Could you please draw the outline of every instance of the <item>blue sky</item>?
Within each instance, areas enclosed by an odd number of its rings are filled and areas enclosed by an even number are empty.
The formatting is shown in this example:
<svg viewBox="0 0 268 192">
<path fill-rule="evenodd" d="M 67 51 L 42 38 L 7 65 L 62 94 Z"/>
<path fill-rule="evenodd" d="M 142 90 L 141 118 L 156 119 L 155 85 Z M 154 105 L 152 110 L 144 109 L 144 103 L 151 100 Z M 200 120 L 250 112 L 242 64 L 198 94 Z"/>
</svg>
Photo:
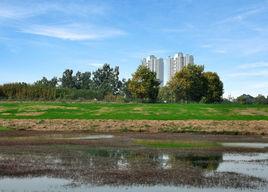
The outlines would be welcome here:
<svg viewBox="0 0 268 192">
<path fill-rule="evenodd" d="M 178 52 L 189 53 L 195 55 L 195 63 L 205 65 L 205 70 L 216 71 L 224 82 L 225 95 L 237 96 L 244 93 L 256 95 L 260 93 L 268 96 L 268 0 L 262 0 L 126 0 L 60 0 L 56 1 L 34 0 L 0 0 L 0 83 L 23 81 L 28 82 L 33 82 L 44 76 L 49 77 L 60 76 L 65 69 L 70 68 L 82 71 L 90 71 L 94 70 L 103 63 L 109 63 L 113 66 L 120 65 L 121 77 L 129 78 L 140 63 L 141 58 L 152 54 L 165 58 Z"/>
</svg>

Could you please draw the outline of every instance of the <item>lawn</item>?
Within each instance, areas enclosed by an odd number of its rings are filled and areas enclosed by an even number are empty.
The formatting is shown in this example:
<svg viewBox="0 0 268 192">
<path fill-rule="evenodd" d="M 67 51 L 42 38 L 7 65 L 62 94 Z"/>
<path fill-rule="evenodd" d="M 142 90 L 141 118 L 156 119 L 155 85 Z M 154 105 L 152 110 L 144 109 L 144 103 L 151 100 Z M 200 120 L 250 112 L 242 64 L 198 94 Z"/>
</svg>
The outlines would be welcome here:
<svg viewBox="0 0 268 192">
<path fill-rule="evenodd" d="M 106 119 L 123 120 L 127 119 L 132 120 L 188 120 L 192 119 L 201 120 L 268 120 L 268 105 L 250 105 L 228 104 L 139 104 L 105 103 L 94 103 L 72 102 L 69 103 L 65 102 L 0 102 L 0 119 Z"/>
</svg>

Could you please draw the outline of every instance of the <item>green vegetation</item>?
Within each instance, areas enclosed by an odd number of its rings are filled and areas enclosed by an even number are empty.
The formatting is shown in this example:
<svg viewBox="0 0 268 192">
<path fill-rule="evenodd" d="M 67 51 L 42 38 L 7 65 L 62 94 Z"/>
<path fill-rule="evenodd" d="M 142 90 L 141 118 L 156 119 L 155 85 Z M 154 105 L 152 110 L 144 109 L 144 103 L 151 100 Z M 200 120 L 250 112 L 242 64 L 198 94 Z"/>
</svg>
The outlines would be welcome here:
<svg viewBox="0 0 268 192">
<path fill-rule="evenodd" d="M 221 146 L 221 145 L 215 142 L 196 141 L 183 141 L 165 140 L 151 140 L 139 139 L 134 141 L 136 142 L 134 143 L 141 145 L 143 145 L 147 147 L 160 148 L 204 148 L 217 147 Z"/>
<path fill-rule="evenodd" d="M 133 98 L 138 99 L 151 101 L 149 102 L 155 102 L 157 99 L 159 88 L 160 82 L 157 80 L 155 72 L 151 72 L 150 69 L 145 66 L 141 65 L 142 66 L 139 66 L 137 70 L 133 75 L 131 80 L 129 80 L 128 87 L 129 90 Z"/>
<path fill-rule="evenodd" d="M 3 131 L 8 131 L 12 129 L 6 127 L 0 126 L 0 132 Z"/>
<path fill-rule="evenodd" d="M 0 118 L 3 119 L 104 119 L 125 120 L 129 119 L 138 120 L 190 120 L 194 119 L 203 120 L 268 120 L 268 105 L 252 105 L 230 104 L 158 104 L 112 103 L 97 103 L 75 102 L 66 103 L 64 102 L 2 102 L 0 105 Z"/>
<path fill-rule="evenodd" d="M 181 69 L 183 70 L 176 73 L 168 83 L 167 87 L 171 92 L 171 94 L 165 96 L 170 96 L 166 98 L 162 94 L 163 99 L 168 101 L 179 102 L 195 102 L 214 103 L 218 103 L 222 101 L 223 89 L 223 84 L 220 79 L 217 73 L 209 72 L 204 72 L 204 66 L 190 64 Z"/>
</svg>

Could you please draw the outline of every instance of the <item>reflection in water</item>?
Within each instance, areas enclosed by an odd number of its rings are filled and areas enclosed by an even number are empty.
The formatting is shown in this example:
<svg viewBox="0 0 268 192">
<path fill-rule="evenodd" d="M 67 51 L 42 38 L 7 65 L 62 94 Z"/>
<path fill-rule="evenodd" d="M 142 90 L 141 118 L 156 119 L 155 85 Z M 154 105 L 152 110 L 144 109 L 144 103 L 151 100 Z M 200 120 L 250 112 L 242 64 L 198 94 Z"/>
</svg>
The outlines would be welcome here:
<svg viewBox="0 0 268 192">
<path fill-rule="evenodd" d="M 219 172 L 234 172 L 247 175 L 256 176 L 264 179 L 268 179 L 268 153 L 262 153 L 242 154 L 233 154 L 227 153 L 223 155 L 224 162 L 220 164 L 220 165 L 218 169 L 216 170 Z"/>
<path fill-rule="evenodd" d="M 127 189 L 131 191 L 133 187 L 140 191 L 151 191 L 156 185 L 158 191 L 164 190 L 169 186 L 171 191 L 187 189 L 183 186 L 191 186 L 194 192 L 199 187 L 205 188 L 209 187 L 216 191 L 226 187 L 237 188 L 249 188 L 257 190 L 262 190 L 262 188 L 255 188 L 262 185 L 266 182 L 256 177 L 259 174 L 249 174 L 242 172 L 245 175 L 237 174 L 241 172 L 227 169 L 225 167 L 233 167 L 226 164 L 226 154 L 217 153 L 209 154 L 199 154 L 172 151 L 168 152 L 142 150 L 105 148 L 89 148 L 86 146 L 74 146 L 66 148 L 56 147 L 37 147 L 29 150 L 21 151 L 17 154 L 12 151 L 0 152 L 0 175 L 5 179 L 0 179 L 0 185 L 4 190 L 3 186 L 8 186 L 7 183 L 11 185 L 17 179 L 21 179 L 19 183 L 24 184 L 27 188 L 27 182 L 32 179 L 31 183 L 40 182 L 46 183 L 46 181 L 53 185 L 53 191 L 62 191 L 62 186 L 69 188 L 75 183 L 82 184 L 70 191 L 82 191 L 86 188 L 97 190 L 103 188 L 108 184 L 110 191 L 123 191 Z M 34 184 L 32 186 L 31 190 L 34 191 Z M 33 178 L 28 180 L 25 177 Z M 240 166 L 241 161 L 237 161 Z M 118 186 L 120 190 L 115 190 Z M 60 190 L 55 190 L 56 186 Z"/>
</svg>

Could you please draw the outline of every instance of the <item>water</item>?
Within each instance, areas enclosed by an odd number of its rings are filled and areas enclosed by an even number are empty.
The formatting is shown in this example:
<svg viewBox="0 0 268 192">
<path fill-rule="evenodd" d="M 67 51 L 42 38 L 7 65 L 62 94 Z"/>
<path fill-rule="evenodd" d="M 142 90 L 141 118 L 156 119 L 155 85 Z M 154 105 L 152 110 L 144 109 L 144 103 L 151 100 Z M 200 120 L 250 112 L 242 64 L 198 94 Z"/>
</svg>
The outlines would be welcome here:
<svg viewBox="0 0 268 192">
<path fill-rule="evenodd" d="M 266 148 L 268 147 L 268 143 L 222 143 L 223 146 L 230 147 L 237 147 L 252 148 Z"/>
<path fill-rule="evenodd" d="M 135 191 L 148 192 L 155 191 L 160 192 L 162 191 L 179 192 L 211 191 L 222 192 L 227 190 L 235 192 L 246 191 L 261 192 L 268 191 L 268 153 L 264 152 L 241 153 L 233 152 L 214 152 L 203 150 L 196 152 L 189 150 L 161 150 L 133 147 L 122 148 L 97 146 L 79 145 L 33 145 L 28 147 L 10 146 L 0 146 L 0 192 L 39 192 L 43 191 L 54 192 L 72 191 L 76 192 L 89 191 L 105 191 L 110 192 Z"/>
<path fill-rule="evenodd" d="M 85 140 L 89 140 L 104 139 L 110 139 L 114 137 L 113 135 L 91 135 L 87 136 L 84 136 L 71 138 L 68 139 L 74 139 Z"/>
</svg>

